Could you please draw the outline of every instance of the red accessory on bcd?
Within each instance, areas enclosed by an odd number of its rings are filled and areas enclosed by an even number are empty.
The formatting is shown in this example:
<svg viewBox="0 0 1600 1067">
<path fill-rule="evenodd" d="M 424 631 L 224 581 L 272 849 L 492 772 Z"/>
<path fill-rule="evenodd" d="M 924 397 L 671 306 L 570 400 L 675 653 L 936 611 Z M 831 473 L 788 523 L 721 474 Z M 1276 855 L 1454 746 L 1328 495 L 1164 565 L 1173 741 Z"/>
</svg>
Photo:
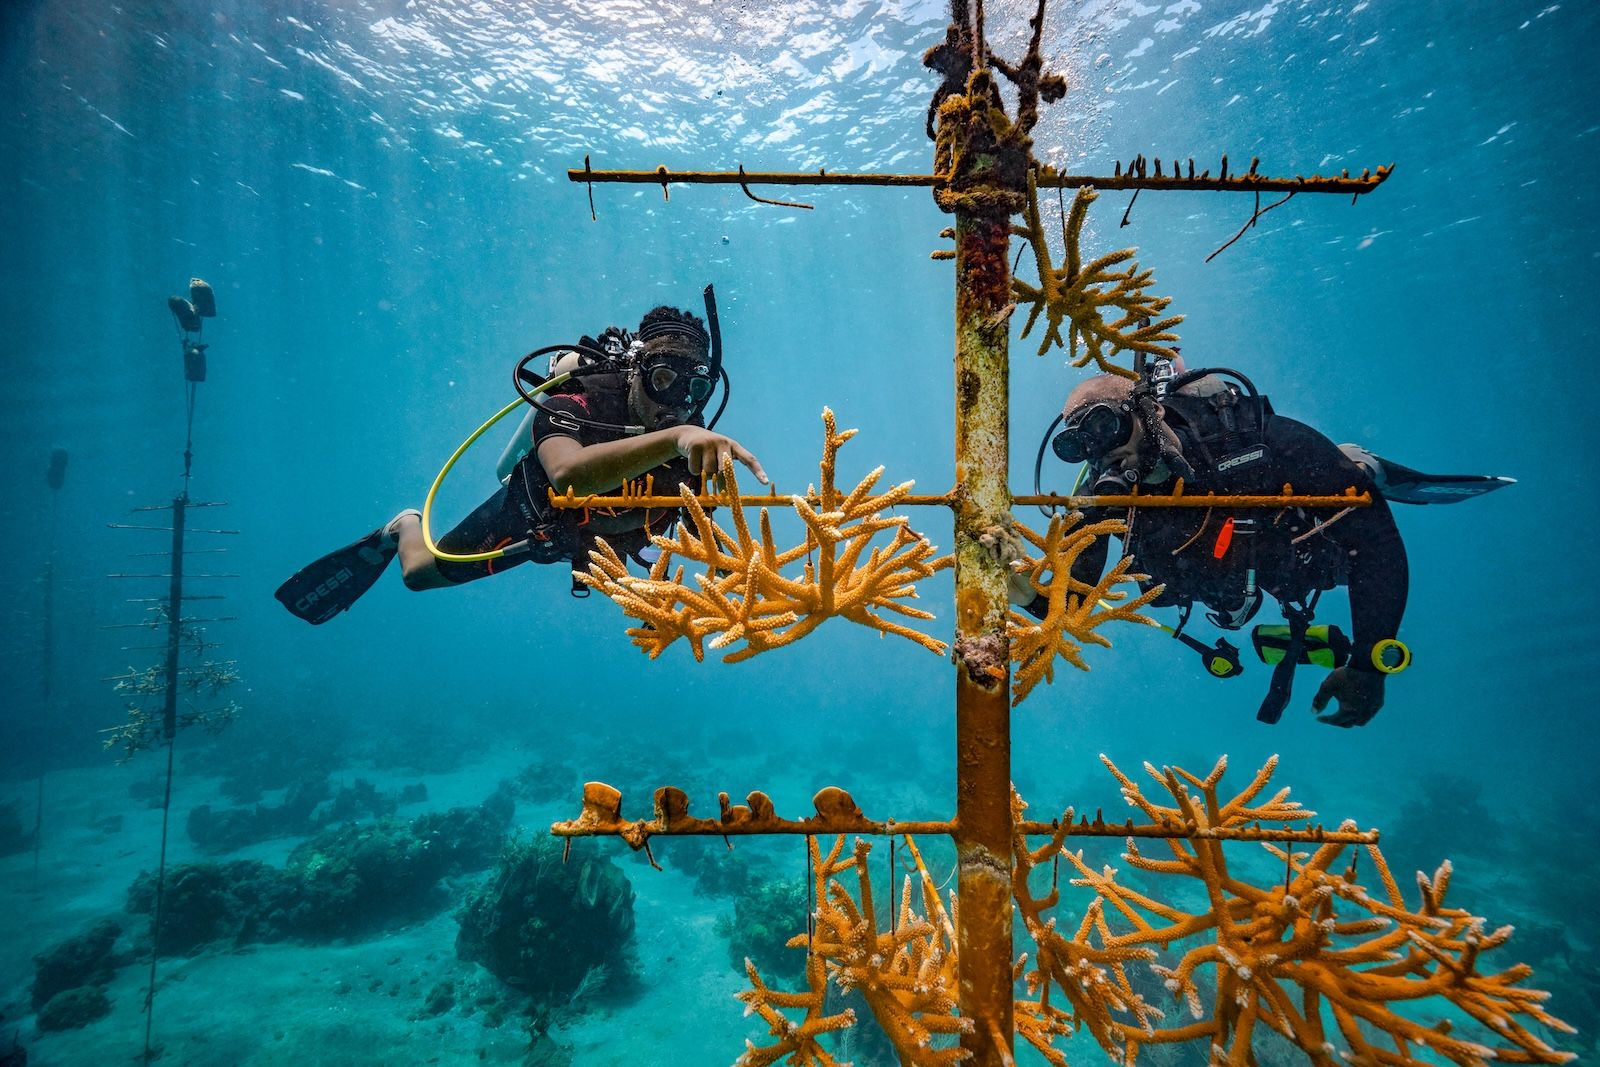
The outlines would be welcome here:
<svg viewBox="0 0 1600 1067">
<path fill-rule="evenodd" d="M 1231 545 L 1234 531 L 1234 519 L 1230 516 L 1223 524 L 1216 541 L 1213 553 L 1215 559 L 1221 560 L 1227 553 Z"/>
</svg>

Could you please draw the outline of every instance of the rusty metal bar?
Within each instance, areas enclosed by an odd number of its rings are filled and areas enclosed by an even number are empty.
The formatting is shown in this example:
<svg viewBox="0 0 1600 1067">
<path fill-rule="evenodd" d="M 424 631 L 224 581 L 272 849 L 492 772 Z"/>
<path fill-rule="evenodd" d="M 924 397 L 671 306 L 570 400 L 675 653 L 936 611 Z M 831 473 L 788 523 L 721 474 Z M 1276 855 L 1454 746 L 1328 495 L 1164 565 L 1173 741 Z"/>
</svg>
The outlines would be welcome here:
<svg viewBox="0 0 1600 1067">
<path fill-rule="evenodd" d="M 579 496 L 571 491 L 560 495 L 550 488 L 547 492 L 551 506 L 564 509 L 603 508 L 607 507 L 656 509 L 681 507 L 684 501 L 677 495 L 624 493 L 616 495 L 594 494 Z M 820 508 L 820 497 L 815 494 L 773 494 L 742 494 L 737 498 L 740 505 L 747 507 L 788 507 L 793 499 L 803 500 L 814 508 Z M 897 506 L 953 506 L 957 494 L 953 491 L 945 494 L 909 495 L 897 501 Z M 702 507 L 729 507 L 732 501 L 723 494 L 702 492 L 695 497 Z M 866 497 L 867 501 L 876 500 L 879 494 Z"/>
<path fill-rule="evenodd" d="M 784 819 L 772 825 L 743 825 L 736 827 L 714 824 L 658 830 L 646 822 L 621 822 L 615 825 L 575 825 L 570 822 L 556 822 L 549 827 L 551 837 L 617 837 L 622 838 L 681 837 L 768 837 L 775 834 L 796 837 L 817 837 L 831 833 L 855 833 L 860 837 L 895 837 L 905 832 L 916 837 L 949 836 L 955 833 L 955 821 L 859 822 L 795 821 Z M 1320 827 L 1304 830 L 1276 829 L 1272 827 L 1188 827 L 1148 824 L 1124 825 L 1114 821 L 1103 825 L 1075 825 L 1066 837 L 1129 837 L 1192 841 L 1269 841 L 1278 845 L 1379 845 L 1379 830 L 1327 830 Z M 1051 837 L 1056 830 L 1047 822 L 1023 822 L 1021 831 L 1029 837 Z"/>
<path fill-rule="evenodd" d="M 805 836 L 852 834 L 863 836 L 953 836 L 957 824 L 952 820 L 858 820 L 817 818 L 731 825 L 710 819 L 693 819 L 687 824 L 662 828 L 644 820 L 579 825 L 577 821 L 553 823 L 550 831 L 555 837 L 618 837 L 628 840 L 660 837 L 716 836 L 721 837 L 780 835 Z M 1067 838 L 1126 838 L 1322 844 L 1378 844 L 1381 836 L 1376 829 L 1363 831 L 1330 830 L 1322 827 L 1299 829 L 1265 827 L 1207 828 L 1157 824 L 1083 823 L 1072 826 Z M 1025 836 L 1051 837 L 1057 829 L 1053 824 L 1029 821 L 1019 825 Z"/>
<path fill-rule="evenodd" d="M 1352 487 L 1342 495 L 1296 495 L 1290 492 L 1274 495 L 1235 495 L 1208 493 L 1142 494 L 1093 496 L 1060 496 L 1055 494 L 1025 495 L 1013 497 L 1013 503 L 1027 505 L 1060 506 L 1071 508 L 1195 508 L 1272 509 L 1289 507 L 1328 508 L 1369 507 L 1372 499 L 1369 493 L 1356 493 Z"/>
<path fill-rule="evenodd" d="M 1328 843 L 1357 844 L 1377 844 L 1381 838 L 1378 830 L 1329 830 L 1319 825 L 1298 829 L 1259 826 L 1206 828 L 1177 823 L 1159 824 L 1109 823 L 1098 820 L 1092 822 L 1082 821 L 1072 825 L 1067 837 L 1168 839 L 1321 844 Z M 1025 820 L 1018 826 L 1024 834 L 1030 836 L 1050 836 L 1057 831 L 1056 824 Z"/>
<path fill-rule="evenodd" d="M 1288 507 L 1325 508 L 1367 507 L 1371 504 L 1370 493 L 1355 493 L 1353 486 L 1342 495 L 1296 495 L 1290 492 L 1274 495 L 1195 494 L 1191 493 L 1065 496 L 1054 494 L 1031 494 L 1010 497 L 1012 504 L 1055 506 L 1071 508 L 1127 508 L 1131 507 L 1273 509 Z M 564 509 L 603 508 L 669 508 L 683 505 L 680 496 L 636 494 L 601 495 L 556 494 L 553 489 L 546 492 L 553 507 Z M 815 508 L 821 503 L 817 495 L 741 494 L 737 502 L 746 507 L 784 506 L 797 497 Z M 897 506 L 955 506 L 962 495 L 958 489 L 943 494 L 909 495 L 897 501 Z M 728 506 L 732 501 L 720 494 L 700 493 L 695 498 L 703 507 Z"/>
<path fill-rule="evenodd" d="M 956 217 L 955 472 L 960 489 L 955 510 L 956 811 L 954 842 L 958 858 L 960 1015 L 975 1020 L 975 1031 L 961 1035 L 976 1067 L 998 1067 L 1007 1060 L 1014 1027 L 1012 914 L 1010 661 L 1007 631 L 1007 575 L 1003 564 L 979 540 L 984 533 L 1010 524 L 1008 373 L 1009 330 L 1003 311 L 1010 299 L 1009 219 L 1004 213 L 958 210 Z M 997 1032 L 1006 1042 L 997 1050 L 990 1042 Z"/>
<path fill-rule="evenodd" d="M 1278 177 L 1249 173 L 1225 177 L 1141 176 L 1136 174 L 1084 175 L 1041 170 L 1036 181 L 1040 188 L 1074 188 L 1086 186 L 1106 190 L 1130 190 L 1151 189 L 1189 191 L 1335 193 L 1358 196 L 1371 192 L 1384 182 L 1392 171 L 1392 165 L 1364 171 L 1361 177 L 1319 175 Z M 661 165 L 653 170 L 616 170 L 568 169 L 569 182 L 581 183 L 666 185 L 670 184 L 733 185 L 851 186 L 939 188 L 945 184 L 946 176 L 937 174 L 831 173 L 824 168 L 814 172 L 772 172 L 673 170 Z"/>
<path fill-rule="evenodd" d="M 651 170 L 608 170 L 568 169 L 569 181 L 577 183 L 628 184 L 788 185 L 895 186 L 932 188 L 943 184 L 943 177 L 935 175 L 871 173 L 829 173 L 825 168 L 812 172 L 774 172 L 671 170 L 663 165 Z"/>
<path fill-rule="evenodd" d="M 1036 175 L 1037 188 L 1076 188 L 1086 186 L 1102 190 L 1141 190 L 1255 192 L 1338 193 L 1359 196 L 1373 191 L 1388 178 L 1393 169 L 1392 163 L 1351 178 L 1347 172 L 1337 176 L 1318 175 L 1283 177 L 1271 177 L 1254 172 L 1226 177 L 1159 175 L 1120 173 L 1110 177 L 1077 175 L 1043 170 Z"/>
<path fill-rule="evenodd" d="M 862 836 L 891 836 L 905 834 L 920 836 L 952 836 L 956 823 L 947 820 L 891 821 L 809 818 L 801 820 L 780 819 L 742 824 L 724 824 L 712 819 L 692 819 L 686 824 L 662 829 L 648 820 L 621 820 L 614 823 L 586 824 L 580 825 L 576 822 L 558 822 L 551 825 L 551 835 L 561 837 L 597 837 L 614 836 L 629 840 L 652 837 L 713 836 L 724 837 L 777 835 L 816 836 L 851 834 Z"/>
</svg>

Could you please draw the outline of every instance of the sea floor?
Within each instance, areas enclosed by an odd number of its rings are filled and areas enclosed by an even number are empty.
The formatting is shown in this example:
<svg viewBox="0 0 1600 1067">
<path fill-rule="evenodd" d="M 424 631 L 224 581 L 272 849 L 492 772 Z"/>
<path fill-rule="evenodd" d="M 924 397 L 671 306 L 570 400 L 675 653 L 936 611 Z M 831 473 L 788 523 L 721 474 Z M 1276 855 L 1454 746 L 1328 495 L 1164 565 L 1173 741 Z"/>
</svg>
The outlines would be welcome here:
<svg viewBox="0 0 1600 1067">
<path fill-rule="evenodd" d="M 479 965 L 457 959 L 454 907 L 360 940 L 330 944 L 273 943 L 212 947 L 195 956 L 160 959 L 153 1040 L 167 1066 L 515 1064 L 543 1067 L 673 1063 L 689 1067 L 732 1063 L 750 1038 L 764 1044 L 765 1027 L 732 998 L 747 982 L 730 962 L 728 941 L 717 925 L 734 910 L 732 897 L 711 895 L 665 853 L 666 870 L 654 870 L 619 841 L 579 843 L 618 860 L 634 888 L 636 984 L 600 992 L 560 1014 L 547 1042 L 532 1051 L 523 1015 L 504 1009 L 511 992 Z M 31 852 L 0 859 L 0 1064 L 16 1034 L 32 1066 L 137 1064 L 144 1043 L 143 999 L 149 964 L 125 964 L 110 984 L 111 1014 L 81 1029 L 51 1034 L 37 1029 L 30 1002 L 35 956 L 106 916 L 120 920 L 128 943 L 144 921 L 123 911 L 129 885 L 156 862 L 161 812 L 129 798 L 129 786 L 141 776 L 153 783 L 158 761 L 148 755 L 142 765 L 87 767 L 52 772 L 46 779 L 45 831 L 36 874 Z M 1445 781 L 1406 796 L 1385 831 L 1385 846 L 1400 875 L 1448 856 L 1460 861 L 1452 895 L 1494 924 L 1515 922 L 1518 933 L 1501 966 L 1520 958 L 1536 965 L 1535 987 L 1554 990 L 1551 1008 L 1584 1031 L 1576 1038 L 1546 1034 L 1564 1048 L 1591 1052 L 1600 1010 L 1600 980 L 1588 962 L 1600 936 L 1588 904 L 1597 883 L 1592 851 L 1579 843 L 1560 854 L 1496 832 L 1503 820 L 1471 798 L 1451 797 Z M 448 771 L 397 771 L 352 761 L 330 775 L 335 783 L 365 779 L 387 796 L 421 781 L 428 799 L 400 807 L 400 817 L 480 804 L 495 786 L 529 767 L 529 749 L 512 747 L 462 756 Z M 200 854 L 184 830 L 187 812 L 199 804 L 230 805 L 219 777 L 181 771 L 175 786 L 168 863 L 249 858 L 280 866 L 304 837 L 276 839 L 220 856 Z M 800 780 L 800 768 L 773 760 L 746 770 L 770 789 L 781 811 L 795 810 L 818 783 Z M 576 790 L 556 801 L 518 801 L 512 830 L 530 838 L 578 812 Z M 937 811 L 920 787 L 906 781 L 882 783 L 883 796 L 857 796 L 869 810 Z M 615 744 L 573 760 L 582 766 L 638 766 L 639 759 Z M 456 1007 L 436 1016 L 423 1010 L 430 990 L 445 980 L 456 985 Z M 33 782 L 16 782 L 0 793 L 32 819 Z M 1085 1034 L 1064 1049 L 1074 1063 L 1104 1062 Z M 489 873 L 483 870 L 450 882 L 455 900 Z M 638 792 L 626 799 L 630 815 L 648 807 L 648 796 Z M 1262 1063 L 1300 1062 L 1291 1054 L 1263 1056 Z M 1032 1066 L 1044 1059 L 1019 1048 L 1019 1062 Z M 1192 1061 L 1153 1056 L 1155 1067 Z M 796 845 L 794 871 L 797 879 L 805 870 Z"/>
<path fill-rule="evenodd" d="M 424 997 L 439 981 L 454 980 L 466 999 L 499 984 L 486 970 L 455 958 L 456 918 L 450 911 L 354 943 L 307 945 L 284 942 L 207 950 L 194 957 L 159 960 L 153 1041 L 162 1049 L 159 1063 L 195 1067 L 291 1064 L 370 1067 L 407 1064 L 528 1063 L 530 1041 L 521 1019 L 463 1007 L 436 1017 L 423 1016 Z M 34 857 L 29 852 L 0 859 L 0 1013 L 0 1047 L 17 1033 L 33 1066 L 137 1063 L 142 1053 L 147 962 L 121 967 L 107 991 L 113 1004 L 110 1015 L 77 1031 L 38 1032 L 28 1006 L 34 955 L 110 915 L 132 931 L 141 921 L 122 912 L 128 886 L 141 871 L 154 868 L 161 812 L 125 802 L 129 770 L 110 766 L 57 772 L 46 779 L 48 821 L 34 886 Z M 632 992 L 600 996 L 551 1032 L 578 1065 L 732 1062 L 754 1031 L 733 996 L 746 982 L 729 964 L 727 939 L 716 931 L 718 915 L 731 911 L 731 899 L 696 895 L 692 877 L 671 868 L 654 871 L 618 846 L 617 855 L 634 886 L 638 985 Z M 227 804 L 213 780 L 188 777 L 177 782 L 168 863 L 213 859 L 256 859 L 280 865 L 301 838 L 272 841 L 220 857 L 198 855 L 182 831 L 186 810 L 200 803 Z M 430 799 L 401 809 L 401 816 L 481 802 L 495 782 L 519 770 L 517 759 L 501 756 L 465 765 L 450 774 L 424 776 Z M 550 822 L 576 814 L 569 806 L 519 804 L 515 823 L 527 834 L 544 833 Z M 419 779 L 358 767 L 349 770 L 386 791 Z M 31 815 L 33 795 L 18 788 L 12 797 Z"/>
</svg>

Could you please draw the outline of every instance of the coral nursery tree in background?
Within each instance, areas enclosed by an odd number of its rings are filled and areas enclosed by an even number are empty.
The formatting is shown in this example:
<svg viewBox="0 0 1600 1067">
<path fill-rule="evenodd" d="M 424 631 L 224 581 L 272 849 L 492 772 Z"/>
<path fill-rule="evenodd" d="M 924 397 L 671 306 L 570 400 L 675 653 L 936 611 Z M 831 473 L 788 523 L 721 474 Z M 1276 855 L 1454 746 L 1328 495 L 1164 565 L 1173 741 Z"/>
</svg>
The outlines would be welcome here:
<svg viewBox="0 0 1600 1067">
<path fill-rule="evenodd" d="M 1044 0 L 1039 1 L 1026 54 L 1009 63 L 987 45 L 982 2 L 953 0 L 946 37 L 924 60 L 942 78 L 927 115 L 936 153 L 931 175 L 781 173 L 572 170 L 573 181 L 592 183 L 726 183 L 750 185 L 923 185 L 954 218 L 954 248 L 933 255 L 955 261 L 955 488 L 938 496 L 913 496 L 909 482 L 878 493 L 879 467 L 847 493 L 834 483 L 836 453 L 851 437 L 826 410 L 820 483 L 801 496 L 742 496 L 729 465 L 719 491 L 656 497 L 650 485 L 625 486 L 621 496 L 553 498 L 559 506 L 684 506 L 688 517 L 646 576 L 635 576 L 602 544 L 586 576 L 636 621 L 629 634 L 653 658 L 682 638 L 699 660 L 709 648 L 735 661 L 785 646 L 836 616 L 911 640 L 953 660 L 956 676 L 956 815 L 945 821 L 904 822 L 869 818 L 842 788 L 821 789 L 810 816 L 784 819 L 760 791 L 736 806 L 722 793 L 718 817 L 694 817 L 681 790 L 659 788 L 650 820 L 625 820 L 617 790 L 589 782 L 579 817 L 552 827 L 562 837 L 614 835 L 647 852 L 652 835 L 806 835 L 816 908 L 790 946 L 806 953 L 804 988 L 775 990 L 749 962 L 745 1002 L 768 1026 L 772 1042 L 745 1048 L 739 1064 L 834 1064 L 826 1036 L 866 1022 L 850 1009 L 829 1013 L 829 987 L 858 994 L 905 1064 L 1012 1064 L 1018 1036 L 1053 1065 L 1066 1062 L 1056 1039 L 1085 1031 L 1117 1062 L 1130 1063 L 1149 1045 L 1204 1041 L 1212 1063 L 1254 1064 L 1253 1044 L 1270 1031 L 1301 1049 L 1313 1064 L 1560 1063 L 1573 1058 L 1546 1043 L 1551 1031 L 1571 1029 L 1542 1009 L 1545 993 L 1523 987 L 1529 968 L 1490 964 L 1511 933 L 1446 902 L 1449 864 L 1404 893 L 1379 852 L 1376 831 L 1325 827 L 1271 783 L 1272 761 L 1235 792 L 1224 791 L 1225 758 L 1204 775 L 1145 764 L 1153 790 L 1105 760 L 1133 813 L 1122 823 L 1062 817 L 1034 822 L 1011 785 L 1011 710 L 1064 660 L 1082 668 L 1085 645 L 1110 645 L 1100 628 L 1115 621 L 1149 623 L 1125 560 L 1093 587 L 1071 579 L 1072 561 L 1097 539 L 1124 531 L 1120 521 L 1085 522 L 1074 506 L 1346 509 L 1370 503 L 1364 495 L 1229 497 L 1172 494 L 1085 498 L 1012 496 L 1008 476 L 1008 345 L 1012 313 L 1025 307 L 1024 337 L 1043 322 L 1040 352 L 1064 347 L 1072 363 L 1137 379 L 1137 367 L 1174 358 L 1176 317 L 1127 249 L 1084 261 L 1079 237 L 1096 189 L 1253 192 L 1259 218 L 1262 192 L 1368 194 L 1390 173 L 1277 178 L 1220 165 L 1218 173 L 1138 157 L 1109 177 L 1063 174 L 1036 161 L 1030 136 L 1042 105 L 1062 99 L 1067 84 L 1043 64 Z M 954 567 L 956 633 L 951 647 L 914 627 L 931 615 L 911 605 L 919 579 Z M 1090 865 L 1068 843 L 1082 837 L 1126 838 L 1124 860 L 1142 879 L 1183 886 L 1164 900 Z M 1039 554 L 1020 563 L 1049 606 L 1043 620 L 1015 614 L 1006 601 L 1007 563 L 992 543 L 1015 536 Z M 942 558 L 895 508 L 943 505 L 954 513 L 954 553 Z M 867 866 L 874 835 L 905 851 L 907 875 L 881 906 Z M 957 890 L 942 899 L 915 840 L 930 833 L 950 836 L 957 856 Z M 1061 215 L 1063 262 L 1054 262 L 1038 201 L 1040 188 L 1077 191 Z M 1081 916 L 1055 918 L 1061 868 L 1091 901 Z M 1015 502 L 1062 506 L 1043 533 L 1022 527 L 1010 514 Z M 800 544 L 779 545 L 768 513 L 790 507 L 805 526 Z M 1011 238 L 1027 242 L 1037 276 L 1032 283 L 1011 277 Z M 1264 848 L 1281 874 L 1257 883 L 1260 860 L 1228 851 Z M 726 524 L 709 517 L 710 505 L 728 508 Z"/>
</svg>

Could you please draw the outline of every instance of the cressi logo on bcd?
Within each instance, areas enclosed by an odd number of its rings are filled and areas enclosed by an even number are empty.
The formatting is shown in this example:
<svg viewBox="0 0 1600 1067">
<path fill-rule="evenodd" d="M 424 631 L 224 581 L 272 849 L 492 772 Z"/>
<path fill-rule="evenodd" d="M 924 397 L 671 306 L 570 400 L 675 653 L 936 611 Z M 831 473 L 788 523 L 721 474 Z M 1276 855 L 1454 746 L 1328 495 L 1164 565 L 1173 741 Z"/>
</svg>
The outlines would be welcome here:
<svg viewBox="0 0 1600 1067">
<path fill-rule="evenodd" d="M 1256 463 L 1266 458 L 1269 450 L 1264 446 L 1255 446 L 1244 451 L 1223 458 L 1216 463 L 1216 471 L 1221 472 Z"/>
</svg>

